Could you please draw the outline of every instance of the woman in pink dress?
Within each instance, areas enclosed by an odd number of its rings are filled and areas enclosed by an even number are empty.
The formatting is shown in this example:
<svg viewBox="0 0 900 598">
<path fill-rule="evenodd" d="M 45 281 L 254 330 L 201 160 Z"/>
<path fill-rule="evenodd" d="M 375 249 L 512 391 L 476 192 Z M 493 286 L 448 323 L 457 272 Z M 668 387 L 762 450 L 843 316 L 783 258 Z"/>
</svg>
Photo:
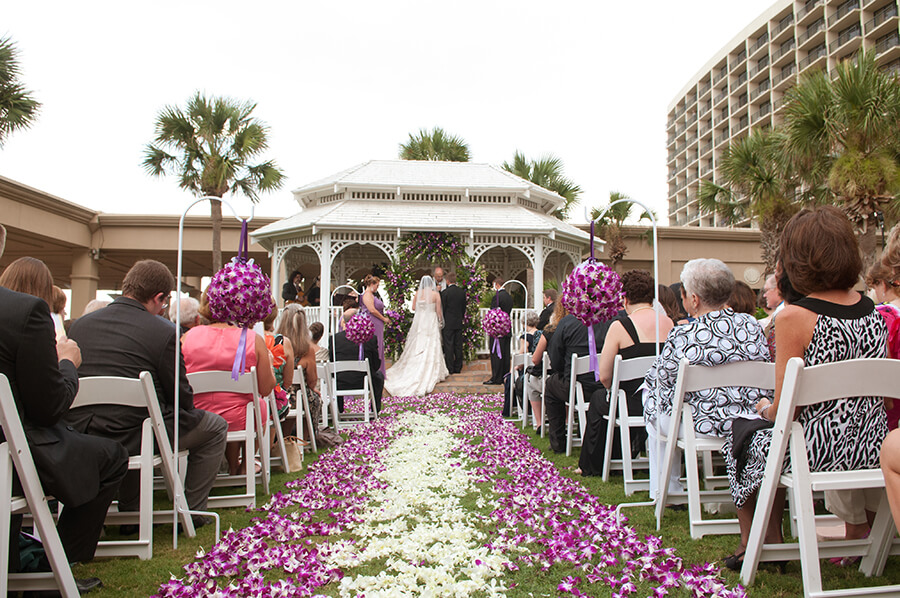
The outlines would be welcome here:
<svg viewBox="0 0 900 598">
<path fill-rule="evenodd" d="M 204 292 L 199 314 L 212 323 L 193 327 L 182 338 L 182 351 L 187 373 L 206 371 L 231 371 L 241 335 L 242 329 L 227 323 L 215 321 L 210 311 L 207 298 Z M 194 407 L 221 415 L 226 421 L 230 430 L 244 430 L 246 422 L 246 406 L 252 398 L 250 394 L 222 392 L 194 393 Z M 270 357 L 264 339 L 250 330 L 247 337 L 246 356 L 246 371 L 255 365 L 259 394 L 263 397 L 267 396 L 275 387 L 275 379 Z M 241 443 L 227 443 L 225 452 L 231 474 L 244 473 L 246 459 L 242 462 L 240 458 Z M 261 400 L 260 407 L 263 421 L 267 421 L 266 402 Z"/>
</svg>

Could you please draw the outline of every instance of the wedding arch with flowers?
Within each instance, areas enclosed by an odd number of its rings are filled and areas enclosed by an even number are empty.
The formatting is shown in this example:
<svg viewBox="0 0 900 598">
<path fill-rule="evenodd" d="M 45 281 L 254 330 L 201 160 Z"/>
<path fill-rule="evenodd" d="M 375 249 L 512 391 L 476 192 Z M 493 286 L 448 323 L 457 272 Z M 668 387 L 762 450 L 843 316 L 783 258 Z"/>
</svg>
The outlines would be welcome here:
<svg viewBox="0 0 900 598">
<path fill-rule="evenodd" d="M 466 251 L 466 242 L 454 234 L 443 232 L 414 232 L 400 239 L 398 246 L 398 259 L 393 261 L 383 277 L 384 285 L 390 300 L 390 309 L 385 310 L 391 321 L 385 328 L 385 351 L 395 361 L 402 351 L 412 320 L 412 313 L 406 306 L 407 301 L 418 286 L 413 273 L 420 268 L 416 265 L 451 267 L 455 269 L 458 286 L 466 291 L 466 311 L 463 323 L 464 357 L 466 361 L 474 359 L 481 333 L 480 329 L 479 304 L 482 292 L 486 286 L 486 278 L 483 268 L 472 260 Z"/>
</svg>

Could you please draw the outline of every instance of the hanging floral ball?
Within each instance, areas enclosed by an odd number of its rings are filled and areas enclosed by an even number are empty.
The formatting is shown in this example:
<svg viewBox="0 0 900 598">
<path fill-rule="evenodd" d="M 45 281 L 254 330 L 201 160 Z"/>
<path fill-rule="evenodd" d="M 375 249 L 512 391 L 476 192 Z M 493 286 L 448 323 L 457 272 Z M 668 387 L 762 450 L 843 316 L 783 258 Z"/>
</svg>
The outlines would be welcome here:
<svg viewBox="0 0 900 598">
<path fill-rule="evenodd" d="M 620 278 L 617 273 L 601 262 L 588 260 L 580 264 L 571 272 L 562 285 L 562 305 L 584 324 L 588 326 L 612 319 L 622 307 L 624 295 Z"/>
<path fill-rule="evenodd" d="M 216 320 L 230 323 L 242 327 L 251 327 L 256 323 L 263 320 L 270 312 L 273 306 L 270 279 L 252 259 L 244 263 L 233 257 L 232 261 L 216 272 L 206 290 L 211 314 Z"/>
<path fill-rule="evenodd" d="M 490 336 L 496 338 L 501 338 L 507 336 L 511 331 L 511 320 L 509 314 L 499 308 L 494 308 L 487 311 L 483 318 L 482 325 L 485 332 Z"/>
<path fill-rule="evenodd" d="M 367 313 L 361 312 L 357 312 L 345 326 L 345 330 L 347 339 L 357 344 L 362 344 L 368 341 L 374 334 L 374 324 L 371 318 Z"/>
</svg>

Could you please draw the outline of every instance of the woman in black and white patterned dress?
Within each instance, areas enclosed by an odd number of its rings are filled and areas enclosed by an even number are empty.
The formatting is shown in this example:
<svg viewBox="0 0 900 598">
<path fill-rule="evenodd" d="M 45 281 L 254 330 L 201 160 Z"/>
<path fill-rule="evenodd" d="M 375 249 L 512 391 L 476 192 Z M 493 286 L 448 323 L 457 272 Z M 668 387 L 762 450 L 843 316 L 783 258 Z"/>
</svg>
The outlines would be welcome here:
<svg viewBox="0 0 900 598">
<path fill-rule="evenodd" d="M 756 409 L 763 418 L 774 422 L 787 362 L 794 357 L 803 357 L 806 366 L 858 358 L 880 358 L 886 356 L 886 325 L 870 299 L 853 290 L 862 269 L 857 241 L 850 223 L 841 211 L 833 207 L 822 207 L 814 210 L 803 210 L 786 225 L 781 238 L 781 265 L 793 287 L 805 297 L 785 307 L 779 314 L 776 332 L 776 392 L 774 402 L 760 401 Z M 879 448 L 887 432 L 884 400 L 880 396 L 860 399 L 837 399 L 803 409 L 795 418 L 804 426 L 811 471 L 834 471 L 879 467 Z M 734 569 L 740 568 L 772 438 L 771 426 L 756 431 L 743 443 L 741 472 L 732 452 L 733 437 L 729 434 L 723 449 L 741 530 L 741 549 L 734 555 L 725 559 L 725 564 Z M 864 491 L 826 492 L 826 507 L 845 521 L 848 538 L 861 538 L 868 530 L 866 511 L 876 510 L 878 494 Z M 765 543 L 782 542 L 781 526 L 784 506 L 784 490 L 777 495 Z"/>
<path fill-rule="evenodd" d="M 769 353 L 764 335 L 756 319 L 749 314 L 737 313 L 725 306 L 731 296 L 735 281 L 729 266 L 717 259 L 695 259 L 686 263 L 681 273 L 683 305 L 693 321 L 673 327 L 658 358 L 645 377 L 644 417 L 648 434 L 648 454 L 650 462 L 650 496 L 656 493 L 662 455 L 657 455 L 656 426 L 658 416 L 660 430 L 668 430 L 680 360 L 687 357 L 691 365 L 713 366 L 742 361 L 768 361 Z M 767 396 L 767 391 L 754 388 L 724 387 L 685 394 L 685 401 L 692 406 L 696 433 L 721 437 L 730 430 L 732 420 L 739 415 L 752 413 L 757 402 Z M 668 482 L 669 493 L 681 492 L 678 470 L 674 470 Z"/>
</svg>

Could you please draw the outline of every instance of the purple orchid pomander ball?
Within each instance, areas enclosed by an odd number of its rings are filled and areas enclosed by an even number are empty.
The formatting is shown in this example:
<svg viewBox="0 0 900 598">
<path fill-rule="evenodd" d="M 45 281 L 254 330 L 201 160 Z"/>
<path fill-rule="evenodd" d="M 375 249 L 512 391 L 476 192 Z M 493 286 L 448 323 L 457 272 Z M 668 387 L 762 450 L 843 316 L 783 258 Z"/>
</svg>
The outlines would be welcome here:
<svg viewBox="0 0 900 598">
<path fill-rule="evenodd" d="M 261 321 L 270 313 L 273 305 L 270 280 L 262 271 L 260 267 L 251 260 L 245 263 L 234 258 L 214 275 L 206 291 L 212 316 L 218 320 L 248 328 Z"/>
<path fill-rule="evenodd" d="M 621 280 L 617 273 L 601 262 L 588 260 L 580 264 L 571 272 L 562 285 L 562 305 L 572 314 L 587 326 L 607 321 L 613 318 L 622 307 L 624 295 Z"/>
<path fill-rule="evenodd" d="M 347 339 L 356 344 L 362 344 L 368 341 L 374 334 L 374 324 L 370 316 L 366 313 L 358 312 L 346 323 L 345 330 Z"/>
<path fill-rule="evenodd" d="M 482 324 L 485 331 L 490 337 L 501 338 L 507 336 L 511 331 L 511 320 L 509 314 L 498 308 L 492 308 L 484 316 Z"/>
</svg>

